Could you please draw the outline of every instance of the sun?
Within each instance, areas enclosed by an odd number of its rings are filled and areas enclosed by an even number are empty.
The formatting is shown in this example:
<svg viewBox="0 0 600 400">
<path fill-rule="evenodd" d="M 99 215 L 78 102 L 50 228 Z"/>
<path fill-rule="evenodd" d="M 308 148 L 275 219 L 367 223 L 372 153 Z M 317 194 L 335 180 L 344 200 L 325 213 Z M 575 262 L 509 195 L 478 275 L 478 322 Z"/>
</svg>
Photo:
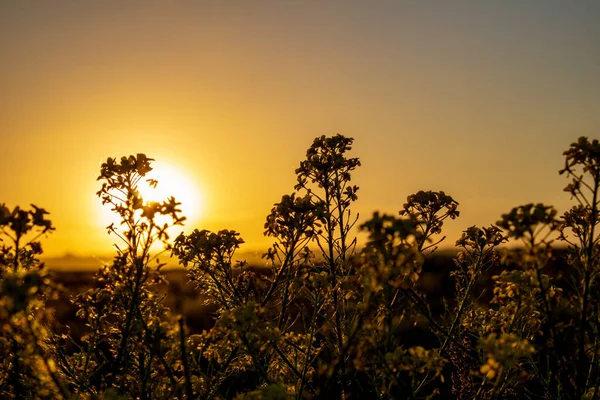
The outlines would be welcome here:
<svg viewBox="0 0 600 400">
<path fill-rule="evenodd" d="M 186 217 L 184 224 L 188 226 L 197 222 L 202 216 L 204 208 L 204 200 L 199 183 L 186 174 L 184 169 L 176 164 L 162 161 L 153 161 L 151 165 L 153 169 L 140 180 L 137 188 L 144 202 L 164 201 L 173 196 L 180 205 L 181 215 Z M 101 201 L 96 198 L 97 203 L 101 208 L 99 215 L 100 222 L 105 226 L 113 224 L 118 225 L 121 223 L 118 215 L 112 211 L 110 205 L 101 205 Z M 169 218 L 165 216 L 160 216 L 154 221 L 159 225 L 170 222 Z M 179 233 L 182 227 L 178 226 L 167 230 L 170 236 Z M 150 179 L 158 181 L 155 187 L 151 186 L 148 182 Z"/>
<path fill-rule="evenodd" d="M 153 161 L 152 166 L 153 170 L 144 177 L 138 186 L 138 190 L 145 202 L 166 200 L 170 197 L 174 197 L 181 205 L 182 215 L 186 217 L 187 223 L 198 220 L 202 214 L 203 204 L 198 185 L 184 173 L 182 169 L 173 164 L 157 161 Z M 159 183 L 153 188 L 146 180 L 153 179 Z"/>
</svg>

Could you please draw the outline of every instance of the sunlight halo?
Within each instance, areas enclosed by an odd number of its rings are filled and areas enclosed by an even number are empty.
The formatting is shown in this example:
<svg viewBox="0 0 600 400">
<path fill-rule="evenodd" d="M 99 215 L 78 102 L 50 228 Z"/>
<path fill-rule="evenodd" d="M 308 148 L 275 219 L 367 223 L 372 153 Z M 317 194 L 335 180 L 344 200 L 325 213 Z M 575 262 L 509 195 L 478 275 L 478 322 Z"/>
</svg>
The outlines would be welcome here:
<svg viewBox="0 0 600 400">
<path fill-rule="evenodd" d="M 186 225 L 195 222 L 201 217 L 203 210 L 203 203 L 199 188 L 196 183 L 179 168 L 175 165 L 159 161 L 152 162 L 153 169 L 144 179 L 139 185 L 138 189 L 145 201 L 162 201 L 167 199 L 172 196 L 181 204 L 182 215 L 186 217 Z M 148 179 L 154 179 L 158 181 L 157 187 L 152 187 L 145 181 Z"/>
<path fill-rule="evenodd" d="M 197 182 L 179 166 L 174 163 L 165 162 L 160 160 L 156 160 L 152 162 L 152 170 L 138 183 L 138 190 L 145 202 L 164 201 L 173 196 L 177 202 L 181 203 L 179 207 L 182 210 L 181 215 L 186 217 L 184 224 L 186 227 L 192 225 L 201 219 L 204 209 L 204 198 Z M 112 211 L 110 205 L 102 205 L 100 200 L 96 199 L 97 203 L 101 210 L 99 214 L 102 225 L 107 226 L 113 223 L 118 224 L 120 223 L 118 215 Z M 156 187 L 152 187 L 147 181 L 152 178 L 158 182 Z M 183 228 L 180 226 L 174 228 L 179 232 Z M 172 236 L 174 233 L 171 229 L 167 232 Z"/>
</svg>

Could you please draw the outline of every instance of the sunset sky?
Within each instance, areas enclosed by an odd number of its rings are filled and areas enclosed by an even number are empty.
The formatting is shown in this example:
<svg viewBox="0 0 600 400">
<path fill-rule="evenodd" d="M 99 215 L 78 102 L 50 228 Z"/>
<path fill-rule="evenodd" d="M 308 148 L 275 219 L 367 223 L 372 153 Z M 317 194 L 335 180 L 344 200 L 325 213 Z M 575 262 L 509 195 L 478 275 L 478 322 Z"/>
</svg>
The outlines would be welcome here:
<svg viewBox="0 0 600 400">
<path fill-rule="evenodd" d="M 467 226 L 491 224 L 512 207 L 532 201 L 553 204 L 562 212 L 570 206 L 569 195 L 562 191 L 567 182 L 557 171 L 563 166 L 562 152 L 580 136 L 600 137 L 600 1 L 391 1 L 291 0 L 269 1 L 0 1 L 0 6 L 0 202 L 10 206 L 35 204 L 49 210 L 57 230 L 44 241 L 49 257 L 69 253 L 84 255 L 111 253 L 112 239 L 103 228 L 109 219 L 96 196 L 100 163 L 108 157 L 142 152 L 157 160 L 158 179 L 175 188 L 191 218 L 185 229 L 237 229 L 247 242 L 246 250 L 264 250 L 271 241 L 262 237 L 264 221 L 273 204 L 294 188 L 295 170 L 315 136 L 339 133 L 356 138 L 351 155 L 361 158 L 362 166 L 353 177 L 360 190 L 355 209 L 363 220 L 375 210 L 397 213 L 409 194 L 422 190 L 445 190 L 460 203 L 461 217 L 446 226 L 450 245 Z"/>
</svg>

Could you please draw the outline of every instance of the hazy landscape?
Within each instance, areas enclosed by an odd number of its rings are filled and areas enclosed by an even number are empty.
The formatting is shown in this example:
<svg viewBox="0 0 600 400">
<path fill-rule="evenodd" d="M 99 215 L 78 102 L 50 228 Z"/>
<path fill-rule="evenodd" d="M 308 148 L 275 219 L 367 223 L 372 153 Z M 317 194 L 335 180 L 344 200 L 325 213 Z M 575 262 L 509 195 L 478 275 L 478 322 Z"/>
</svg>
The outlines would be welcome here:
<svg viewBox="0 0 600 400">
<path fill-rule="evenodd" d="M 227 0 L 43 2 L 0 0 L 0 399 L 120 400 L 125 399 L 429 399 L 498 400 L 502 399 L 591 400 L 600 398 L 600 63 L 600 3 L 595 1 L 373 1 Z"/>
<path fill-rule="evenodd" d="M 109 157 L 100 167 L 98 196 L 120 219 L 106 228 L 116 238 L 114 259 L 70 257 L 47 260 L 63 268 L 47 268 L 37 257 L 44 252 L 39 239 L 55 230 L 46 210 L 31 204 L 31 209 L 0 207 L 2 235 L 0 317 L 4 319 L 2 341 L 5 354 L 0 386 L 6 397 L 25 392 L 28 397 L 69 397 L 86 393 L 108 399 L 116 395 L 149 398 L 254 398 L 391 397 L 522 398 L 524 393 L 533 398 L 551 394 L 593 398 L 600 383 L 592 378 L 598 362 L 590 342 L 596 334 L 600 233 L 594 231 L 600 219 L 600 141 L 581 137 L 565 151 L 565 168 L 559 172 L 572 179 L 565 189 L 578 204 L 559 218 L 553 206 L 529 203 L 512 209 L 491 226 L 466 228 L 452 251 L 438 249 L 445 220 L 460 217 L 459 204 L 445 192 L 421 191 L 409 196 L 397 215 L 375 213 L 357 228 L 368 234 L 366 245 L 359 247 L 351 232 L 359 218 L 350 210 L 360 188 L 350 182 L 361 160 L 347 156 L 354 140 L 341 135 L 316 137 L 296 171 L 297 181 L 293 192 L 274 205 L 264 224 L 265 236 L 274 238 L 274 244 L 253 264 L 235 254 L 244 241 L 235 230 L 182 232 L 172 240 L 167 231 L 186 221 L 174 196 L 161 201 L 143 199 L 139 184 L 145 181 L 153 188 L 160 183 L 145 176 L 152 171 L 152 159 L 140 153 L 119 159 Z M 161 257 L 177 258 L 179 266 L 159 261 Z M 575 343 L 573 347 L 560 346 L 561 342 Z M 518 246 L 507 247 L 510 238 Z"/>
</svg>

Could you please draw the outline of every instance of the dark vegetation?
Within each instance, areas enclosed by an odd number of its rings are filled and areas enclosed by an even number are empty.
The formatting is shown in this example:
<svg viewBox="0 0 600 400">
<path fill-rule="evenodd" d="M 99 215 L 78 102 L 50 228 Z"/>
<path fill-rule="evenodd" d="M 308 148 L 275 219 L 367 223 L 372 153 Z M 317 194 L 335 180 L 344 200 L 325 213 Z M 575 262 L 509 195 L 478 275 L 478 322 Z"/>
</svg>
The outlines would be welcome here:
<svg viewBox="0 0 600 400">
<path fill-rule="evenodd" d="M 352 398 L 567 399 L 597 399 L 600 384 L 599 351 L 600 337 L 599 236 L 600 142 L 582 137 L 566 150 L 564 174 L 575 206 L 560 217 L 552 206 L 528 203 L 508 211 L 494 226 L 466 228 L 452 254 L 437 252 L 445 219 L 459 217 L 458 202 L 444 192 L 422 191 L 408 197 L 397 216 L 376 213 L 360 227 L 370 236 L 364 248 L 357 249 L 353 233 L 358 216 L 351 211 L 359 189 L 351 183 L 351 174 L 361 163 L 348 156 L 353 139 L 339 135 L 316 138 L 296 172 L 298 184 L 274 206 L 265 223 L 265 234 L 274 241 L 264 258 L 268 266 L 260 269 L 235 260 L 235 251 L 244 243 L 237 232 L 197 230 L 170 240 L 167 229 L 185 222 L 174 197 L 161 202 L 144 202 L 136 187 L 151 169 L 151 160 L 143 154 L 108 160 L 101 166 L 99 197 L 119 216 L 121 223 L 107 228 L 116 238 L 116 257 L 94 274 L 48 272 L 36 257 L 43 252 L 38 238 L 55 230 L 44 209 L 33 206 L 29 209 L 0 207 L 0 398 L 168 399 L 175 398 Z M 159 258 L 176 257 L 185 270 L 163 271 Z M 165 246 L 161 256 L 150 252 L 156 242 Z M 502 246 L 510 240 L 521 245 L 510 250 Z"/>
</svg>

